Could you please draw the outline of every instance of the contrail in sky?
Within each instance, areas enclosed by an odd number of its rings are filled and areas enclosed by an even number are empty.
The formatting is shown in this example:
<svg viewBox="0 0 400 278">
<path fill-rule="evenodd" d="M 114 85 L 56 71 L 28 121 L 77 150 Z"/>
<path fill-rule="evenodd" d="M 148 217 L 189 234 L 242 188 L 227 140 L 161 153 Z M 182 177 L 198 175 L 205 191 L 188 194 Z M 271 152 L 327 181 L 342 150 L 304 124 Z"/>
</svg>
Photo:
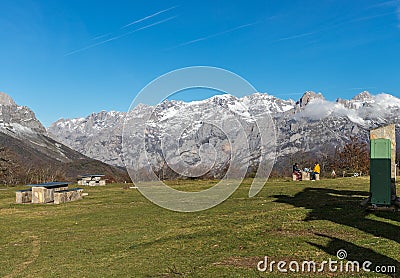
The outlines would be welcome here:
<svg viewBox="0 0 400 278">
<path fill-rule="evenodd" d="M 141 27 L 126 33 L 116 36 L 113 37 L 106 40 L 101 41 L 97 43 L 93 44 L 87 46 L 74 51 L 68 53 L 63 56 L 67 56 L 83 51 L 103 44 L 126 36 L 141 30 L 143 30 L 151 27 L 171 20 L 177 17 L 178 16 L 174 16 L 163 20 Z"/>
<path fill-rule="evenodd" d="M 230 29 L 203 37 L 182 43 L 174 47 L 170 48 L 171 49 L 172 49 L 188 45 L 201 41 L 203 41 L 212 38 L 228 33 L 241 29 L 247 27 L 257 24 L 259 22 L 253 22 L 255 23 L 250 23 L 238 26 Z"/>
<path fill-rule="evenodd" d="M 145 17 L 134 21 L 124 26 L 120 27 L 120 29 L 123 29 L 130 26 L 138 23 L 152 18 L 158 15 L 166 12 L 170 10 L 174 9 L 179 6 L 174 6 L 167 9 L 163 10 L 160 11 Z M 112 33 L 106 33 L 97 36 L 91 39 L 94 40 L 98 40 L 105 37 L 112 35 Z"/>
<path fill-rule="evenodd" d="M 91 39 L 93 40 L 97 40 L 103 38 L 112 34 L 113 33 L 108 33 L 100 35 L 99 35 Z"/>
<path fill-rule="evenodd" d="M 380 7 L 391 6 L 400 4 L 400 1 L 398 0 L 390 0 L 388 1 L 372 5 L 367 8 L 375 8 Z"/>
<path fill-rule="evenodd" d="M 399 23 L 398 27 L 400 28 L 400 4 L 399 7 L 397 9 L 397 16 Z"/>
<path fill-rule="evenodd" d="M 399 11 L 395 11 L 393 12 L 389 12 L 375 15 L 364 17 L 357 18 L 353 20 L 349 21 L 351 22 L 364 21 L 376 18 L 382 17 L 393 14 L 397 14 L 398 12 Z"/>
<path fill-rule="evenodd" d="M 282 41 L 295 39 L 313 35 L 321 32 L 330 30 L 335 29 L 341 26 L 355 22 L 366 21 L 377 18 L 382 17 L 393 14 L 397 13 L 395 12 L 386 12 L 388 13 L 383 13 L 369 16 L 365 17 L 361 17 L 353 19 L 343 21 L 339 23 L 311 32 L 303 33 L 286 37 L 281 38 L 274 41 L 272 42 L 278 42 Z"/>
<path fill-rule="evenodd" d="M 294 39 L 303 37 L 312 35 L 316 32 L 307 32 L 309 33 L 304 33 L 291 36 L 282 38 L 277 40 L 274 41 L 277 42 L 281 41 Z"/>
<path fill-rule="evenodd" d="M 163 10 L 160 11 L 145 17 L 134 21 L 120 28 L 122 29 L 127 27 L 138 23 L 151 18 L 158 15 L 166 12 L 176 8 L 178 6 L 174 6 L 167 9 Z"/>
</svg>

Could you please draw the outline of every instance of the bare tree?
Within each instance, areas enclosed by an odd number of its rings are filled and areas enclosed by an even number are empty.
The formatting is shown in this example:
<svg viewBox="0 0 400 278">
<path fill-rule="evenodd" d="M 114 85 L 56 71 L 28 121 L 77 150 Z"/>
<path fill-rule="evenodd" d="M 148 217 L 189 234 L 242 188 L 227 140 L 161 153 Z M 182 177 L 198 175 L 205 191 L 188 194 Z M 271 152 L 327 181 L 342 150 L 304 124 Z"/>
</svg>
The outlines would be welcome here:
<svg viewBox="0 0 400 278">
<path fill-rule="evenodd" d="M 346 144 L 343 148 L 337 149 L 335 155 L 334 159 L 336 170 L 343 170 L 347 171 L 356 172 L 369 173 L 369 149 L 367 143 L 359 140 L 357 137 L 351 137 L 350 142 Z"/>
<path fill-rule="evenodd" d="M 8 185 L 13 185 L 18 183 L 19 181 L 20 167 L 18 162 L 14 153 L 8 149 L 4 147 L 0 147 L 0 183 Z"/>
</svg>

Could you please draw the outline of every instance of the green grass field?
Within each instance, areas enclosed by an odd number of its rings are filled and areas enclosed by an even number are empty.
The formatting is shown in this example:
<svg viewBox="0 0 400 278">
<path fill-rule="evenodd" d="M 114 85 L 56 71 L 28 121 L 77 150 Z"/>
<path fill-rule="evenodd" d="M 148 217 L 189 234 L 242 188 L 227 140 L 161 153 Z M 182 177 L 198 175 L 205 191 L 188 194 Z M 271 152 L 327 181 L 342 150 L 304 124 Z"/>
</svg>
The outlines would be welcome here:
<svg viewBox="0 0 400 278">
<path fill-rule="evenodd" d="M 0 277 L 278 277 L 282 275 L 275 268 L 274 272 L 259 272 L 256 264 L 266 256 L 271 260 L 295 261 L 313 260 L 317 262 L 336 258 L 336 251 L 344 248 L 348 254 L 347 259 L 361 262 L 368 260 L 377 265 L 395 265 L 400 274 L 400 213 L 382 212 L 369 214 L 359 207 L 359 202 L 368 195 L 369 180 L 365 178 L 342 178 L 315 182 L 269 181 L 261 192 L 254 198 L 247 198 L 251 180 L 246 180 L 232 196 L 219 206 L 198 213 L 181 213 L 165 210 L 149 202 L 136 189 L 125 189 L 123 184 L 115 184 L 104 187 L 85 187 L 85 192 L 90 194 L 82 200 L 60 205 L 15 205 L 15 190 L 23 188 L 0 188 Z M 211 185 L 213 181 L 173 181 L 172 185 L 183 190 L 200 190 Z M 315 277 L 350 276 L 350 273 L 331 273 L 325 271 L 321 273 L 288 273 L 292 277 Z M 377 273 L 360 272 L 353 277 L 379 277 Z M 391 277 L 395 274 L 386 274 L 380 277 Z"/>
</svg>

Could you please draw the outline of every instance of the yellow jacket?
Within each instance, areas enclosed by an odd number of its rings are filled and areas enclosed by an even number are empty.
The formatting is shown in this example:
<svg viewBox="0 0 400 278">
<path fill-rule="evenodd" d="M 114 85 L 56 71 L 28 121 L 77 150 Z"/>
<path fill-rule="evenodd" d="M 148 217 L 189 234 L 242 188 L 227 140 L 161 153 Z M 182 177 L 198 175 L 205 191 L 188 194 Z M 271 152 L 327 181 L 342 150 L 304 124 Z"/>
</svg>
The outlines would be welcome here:
<svg viewBox="0 0 400 278">
<path fill-rule="evenodd" d="M 317 163 L 314 167 L 313 172 L 320 173 L 320 165 Z"/>
</svg>

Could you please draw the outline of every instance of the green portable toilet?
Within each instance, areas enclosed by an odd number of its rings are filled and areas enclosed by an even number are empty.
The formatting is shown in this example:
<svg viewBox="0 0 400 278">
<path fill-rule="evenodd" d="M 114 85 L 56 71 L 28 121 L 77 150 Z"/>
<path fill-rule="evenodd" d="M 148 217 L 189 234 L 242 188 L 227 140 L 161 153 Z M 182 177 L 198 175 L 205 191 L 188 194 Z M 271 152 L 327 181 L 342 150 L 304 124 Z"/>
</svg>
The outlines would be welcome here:
<svg viewBox="0 0 400 278">
<path fill-rule="evenodd" d="M 391 140 L 387 139 L 375 139 L 371 140 L 370 153 L 370 184 L 371 200 L 371 204 L 376 205 L 391 205 Z"/>
</svg>

